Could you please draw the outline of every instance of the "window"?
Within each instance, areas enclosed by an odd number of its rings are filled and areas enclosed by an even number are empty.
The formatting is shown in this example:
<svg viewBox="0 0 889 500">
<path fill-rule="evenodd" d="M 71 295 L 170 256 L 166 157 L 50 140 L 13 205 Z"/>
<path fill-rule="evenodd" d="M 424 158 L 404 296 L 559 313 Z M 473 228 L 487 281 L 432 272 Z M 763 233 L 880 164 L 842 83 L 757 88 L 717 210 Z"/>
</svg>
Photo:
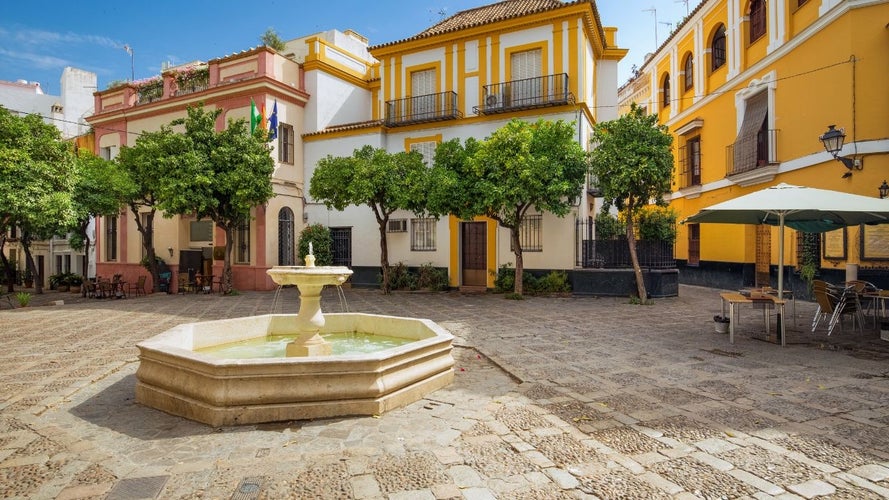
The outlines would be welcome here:
<svg viewBox="0 0 889 500">
<path fill-rule="evenodd" d="M 519 240 L 523 251 L 540 252 L 543 250 L 542 245 L 542 215 L 538 214 L 532 215 L 525 215 L 520 223 L 519 232 Z M 515 250 L 511 242 L 511 251 Z"/>
<path fill-rule="evenodd" d="M 433 141 L 429 141 L 410 144 L 410 151 L 412 152 L 417 151 L 422 155 L 424 164 L 430 168 L 433 164 L 434 156 L 437 143 Z"/>
<path fill-rule="evenodd" d="M 200 246 L 202 247 L 213 241 L 213 221 L 190 221 L 189 228 L 189 234 L 190 246 Z"/>
<path fill-rule="evenodd" d="M 351 227 L 330 227 L 332 243 L 332 251 L 333 265 L 351 267 L 352 263 L 351 258 Z"/>
<path fill-rule="evenodd" d="M 61 270 L 66 273 L 70 273 L 72 270 L 71 266 L 72 260 L 72 256 L 69 254 L 65 254 L 64 257 L 64 261 L 63 266 Z"/>
<path fill-rule="evenodd" d="M 671 99 L 670 90 L 670 79 L 669 74 L 666 74 L 663 79 L 662 94 L 662 108 L 669 107 Z"/>
<path fill-rule="evenodd" d="M 538 77 L 542 77 L 542 49 L 534 49 L 510 54 L 510 77 L 511 81 L 509 90 L 511 95 L 512 104 L 517 105 L 537 104 L 543 97 L 542 80 Z"/>
<path fill-rule="evenodd" d="M 686 144 L 688 179 L 688 186 L 701 185 L 701 151 L 700 136 L 697 136 L 688 140 Z"/>
<path fill-rule="evenodd" d="M 118 218 L 115 216 L 109 216 L 105 218 L 105 261 L 117 261 L 117 244 Z"/>
<path fill-rule="evenodd" d="M 799 7 L 805 4 L 808 0 L 797 0 L 797 7 Z"/>
<path fill-rule="evenodd" d="M 423 70 L 411 72 L 411 102 L 412 114 L 415 119 L 421 119 L 424 117 L 434 116 L 436 107 L 436 69 Z"/>
<path fill-rule="evenodd" d="M 768 132 L 767 128 L 768 116 L 768 92 L 761 92 L 746 100 L 744 116 L 739 133 L 733 145 L 733 165 L 730 173 L 737 173 L 749 171 L 768 162 L 769 156 Z"/>
<path fill-rule="evenodd" d="M 292 210 L 288 207 L 284 207 L 279 211 L 278 218 L 278 265 L 285 266 L 290 266 L 295 265 L 294 250 L 294 215 Z"/>
<path fill-rule="evenodd" d="M 690 53 L 685 59 L 684 70 L 684 90 L 687 91 L 693 88 L 694 83 L 693 72 L 693 57 Z"/>
<path fill-rule="evenodd" d="M 700 228 L 699 224 L 687 224 L 688 232 L 688 255 L 687 266 L 700 266 Z"/>
<path fill-rule="evenodd" d="M 294 164 L 294 131 L 293 126 L 285 123 L 280 123 L 278 130 L 279 139 L 278 150 L 278 158 L 280 162 L 288 164 Z"/>
<path fill-rule="evenodd" d="M 724 65 L 726 61 L 726 39 L 725 26 L 721 24 L 717 29 L 714 35 L 711 46 L 711 50 L 712 70 L 716 70 Z"/>
<path fill-rule="evenodd" d="M 250 260 L 250 223 L 249 220 L 244 222 L 235 229 L 234 234 L 233 241 L 235 248 L 235 262 L 241 264 L 249 264 Z"/>
<path fill-rule="evenodd" d="M 435 251 L 436 247 L 435 234 L 436 220 L 432 218 L 417 218 L 411 220 L 411 251 Z"/>
<path fill-rule="evenodd" d="M 752 0 L 750 6 L 750 13 L 749 38 L 750 44 L 763 36 L 766 31 L 766 13 L 764 0 Z"/>
</svg>

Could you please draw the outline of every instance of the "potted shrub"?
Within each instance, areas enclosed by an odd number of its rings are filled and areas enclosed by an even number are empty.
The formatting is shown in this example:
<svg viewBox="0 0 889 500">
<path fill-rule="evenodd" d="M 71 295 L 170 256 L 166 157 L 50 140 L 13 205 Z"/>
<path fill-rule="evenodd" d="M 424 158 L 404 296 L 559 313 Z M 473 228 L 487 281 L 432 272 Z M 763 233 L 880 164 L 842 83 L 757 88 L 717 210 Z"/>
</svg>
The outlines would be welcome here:
<svg viewBox="0 0 889 500">
<path fill-rule="evenodd" d="M 719 315 L 715 315 L 714 318 L 715 329 L 716 333 L 728 333 L 730 318 Z"/>
<path fill-rule="evenodd" d="M 69 287 L 67 282 L 67 278 L 66 273 L 61 273 L 57 274 L 54 274 L 48 277 L 50 288 L 52 290 L 56 290 L 60 292 L 68 291 Z"/>
<path fill-rule="evenodd" d="M 70 291 L 73 293 L 80 293 L 83 282 L 83 277 L 75 274 L 69 273 L 67 280 L 68 285 L 69 283 Z"/>
</svg>

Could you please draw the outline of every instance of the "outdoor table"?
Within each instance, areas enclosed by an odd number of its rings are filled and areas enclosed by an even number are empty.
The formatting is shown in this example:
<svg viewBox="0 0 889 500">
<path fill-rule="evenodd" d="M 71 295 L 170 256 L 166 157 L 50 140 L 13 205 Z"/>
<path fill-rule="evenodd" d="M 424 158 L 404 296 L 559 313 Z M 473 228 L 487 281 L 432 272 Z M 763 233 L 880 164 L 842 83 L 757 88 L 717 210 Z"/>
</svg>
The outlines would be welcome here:
<svg viewBox="0 0 889 500">
<path fill-rule="evenodd" d="M 777 297 L 772 295 L 751 293 L 751 295 L 747 296 L 737 292 L 722 292 L 720 295 L 722 302 L 722 306 L 723 316 L 725 316 L 725 306 L 727 302 L 729 306 L 729 327 L 730 343 L 734 344 L 735 312 L 735 305 L 748 303 L 751 304 L 759 304 L 778 307 L 779 323 L 779 332 L 782 347 L 786 345 L 786 336 L 784 316 L 784 308 L 786 301 Z M 768 314 L 764 312 L 764 322 L 767 336 L 769 332 L 769 321 Z"/>
</svg>

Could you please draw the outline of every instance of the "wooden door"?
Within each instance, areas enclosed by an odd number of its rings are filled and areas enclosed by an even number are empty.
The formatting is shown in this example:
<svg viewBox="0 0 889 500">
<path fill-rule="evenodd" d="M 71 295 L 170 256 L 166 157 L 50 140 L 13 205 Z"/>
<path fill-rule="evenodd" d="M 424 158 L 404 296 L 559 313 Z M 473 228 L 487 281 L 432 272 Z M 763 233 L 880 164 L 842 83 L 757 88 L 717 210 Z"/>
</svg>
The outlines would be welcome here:
<svg viewBox="0 0 889 500">
<path fill-rule="evenodd" d="M 486 240 L 486 222 L 462 222 L 461 227 L 461 240 L 462 286 L 487 286 Z"/>
<path fill-rule="evenodd" d="M 756 240 L 755 284 L 756 287 L 760 287 L 771 286 L 770 275 L 771 247 L 771 226 L 764 224 L 757 225 Z"/>
</svg>

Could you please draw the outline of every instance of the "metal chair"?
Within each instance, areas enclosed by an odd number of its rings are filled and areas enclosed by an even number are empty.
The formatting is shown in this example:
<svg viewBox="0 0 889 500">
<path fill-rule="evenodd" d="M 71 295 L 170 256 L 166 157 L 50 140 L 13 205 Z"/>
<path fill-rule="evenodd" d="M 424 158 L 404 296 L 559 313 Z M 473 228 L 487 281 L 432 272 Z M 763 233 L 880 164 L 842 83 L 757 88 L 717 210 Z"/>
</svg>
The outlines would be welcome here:
<svg viewBox="0 0 889 500">
<path fill-rule="evenodd" d="M 142 295 L 146 295 L 145 285 L 147 277 L 143 275 L 137 278 L 137 282 L 135 284 L 131 283 L 129 284 L 127 289 L 128 293 L 136 292 L 136 296 Z"/>
<path fill-rule="evenodd" d="M 833 313 L 827 335 L 831 335 L 836 325 L 840 324 L 841 330 L 843 327 L 842 320 L 844 316 L 851 316 L 853 329 L 854 329 L 857 321 L 859 331 L 863 331 L 864 318 L 862 312 L 858 294 L 853 286 L 844 289 L 840 296 Z"/>
</svg>

